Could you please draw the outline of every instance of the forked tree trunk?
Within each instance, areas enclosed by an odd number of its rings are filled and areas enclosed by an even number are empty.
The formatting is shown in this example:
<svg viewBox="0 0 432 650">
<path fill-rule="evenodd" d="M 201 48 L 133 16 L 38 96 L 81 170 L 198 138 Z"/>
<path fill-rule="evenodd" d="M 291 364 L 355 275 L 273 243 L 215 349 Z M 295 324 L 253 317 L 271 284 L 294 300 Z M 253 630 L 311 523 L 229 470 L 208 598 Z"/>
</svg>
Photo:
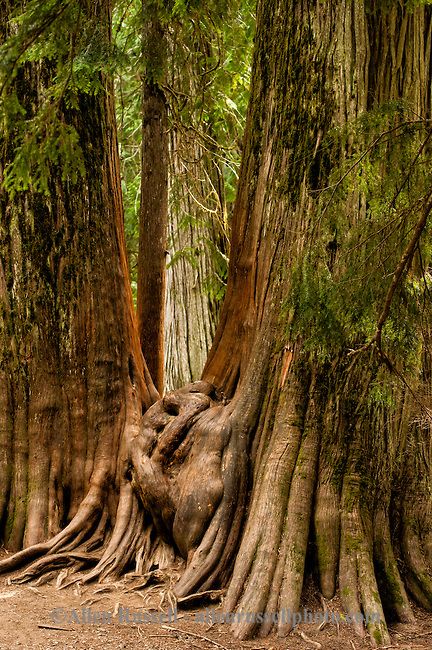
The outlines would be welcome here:
<svg viewBox="0 0 432 650">
<path fill-rule="evenodd" d="M 395 492 L 402 481 L 408 495 L 418 494 L 410 462 L 401 465 L 401 452 L 426 467 L 431 453 L 420 454 L 419 430 L 409 425 L 413 410 L 408 397 L 402 395 L 403 410 L 397 419 L 391 417 L 391 410 L 370 405 L 367 395 L 380 365 L 373 353 L 351 360 L 341 348 L 328 368 L 303 352 L 301 339 L 289 341 L 281 304 L 293 284 L 290 268 L 296 268 L 326 206 L 314 191 L 329 184 L 329 172 L 367 144 L 351 137 L 320 146 L 332 129 L 344 127 L 364 113 L 394 99 L 406 99 L 422 119 L 430 114 L 430 96 L 412 83 L 414 69 L 429 75 L 430 40 L 422 37 L 430 28 L 430 12 L 422 7 L 412 12 L 400 7 L 374 11 L 362 4 L 330 3 L 313 5 L 267 2 L 259 5 L 251 103 L 246 128 L 247 137 L 234 216 L 229 282 L 218 331 L 203 374 L 201 397 L 181 391 L 152 408 L 144 419 L 146 443 L 132 461 L 143 499 L 165 539 L 171 538 L 187 561 L 187 567 L 175 590 L 178 596 L 229 582 L 225 609 L 269 614 L 267 621 L 245 619 L 233 629 L 241 637 L 270 632 L 274 611 L 295 612 L 299 607 L 307 552 L 311 541 L 322 593 L 330 598 L 338 585 L 348 614 L 369 616 L 367 625 L 375 644 L 389 641 L 384 612 L 407 622 L 413 617 L 395 556 L 406 562 L 408 587 L 419 601 L 430 608 L 429 549 L 421 540 L 430 538 L 430 508 L 425 485 L 415 508 L 415 523 L 398 525 L 413 497 L 395 500 Z M 348 213 L 347 228 L 353 228 L 366 217 L 364 199 L 357 186 L 338 204 Z M 162 413 L 179 413 L 176 423 L 159 433 Z M 205 403 L 210 406 L 186 435 L 185 428 Z M 278 633 L 289 633 L 293 620 L 278 620 Z M 416 532 L 415 552 L 409 550 L 408 537 Z M 363 622 L 356 621 L 356 630 L 363 635 Z M 164 488 L 163 477 L 170 478 L 171 489 Z M 252 478 L 252 493 L 248 503 L 248 481 Z M 430 474 L 426 472 L 425 483 L 430 486 Z M 225 406 L 223 396 L 232 400 Z"/>
<path fill-rule="evenodd" d="M 365 143 L 353 131 L 344 139 L 325 137 L 364 112 L 393 99 L 408 98 L 417 116 L 430 117 L 430 45 L 431 10 L 426 6 L 410 11 L 400 5 L 374 10 L 368 3 L 259 1 L 251 99 L 238 194 L 234 212 L 228 288 L 215 340 L 201 381 L 169 394 L 151 407 L 143 417 L 139 436 L 128 443 L 131 480 L 161 539 L 175 547 L 186 560 L 186 568 L 174 591 L 179 596 L 221 585 L 228 585 L 224 607 L 246 614 L 233 630 L 240 638 L 267 633 L 275 626 L 282 636 L 292 629 L 292 618 L 273 622 L 272 613 L 298 611 L 308 549 L 324 596 L 331 597 L 338 586 L 347 613 L 380 616 L 367 622 L 374 643 L 389 645 L 384 613 L 406 622 L 413 618 L 405 586 L 422 606 L 432 609 L 429 429 L 412 424 L 413 400 L 399 389 L 397 408 L 372 405 L 368 398 L 370 386 L 379 371 L 379 357 L 374 350 L 352 357 L 341 347 L 326 364 L 304 348 L 308 331 L 291 340 L 287 332 L 292 316 L 281 308 L 294 283 L 293 274 L 312 240 L 326 231 L 326 206 L 316 189 L 329 185 L 329 174 Z M 137 513 L 120 503 L 117 516 L 125 525 L 106 549 L 100 563 L 84 579 L 118 572 L 120 554 L 153 557 L 130 513 Z M 361 186 L 355 185 L 339 199 L 348 232 L 366 218 Z M 10 570 L 41 550 L 37 548 L 0 563 L 0 571 Z M 32 577 L 50 564 L 50 555 L 29 567 L 20 579 Z M 332 273 L 340 273 L 346 261 L 328 259 Z M 419 70 L 425 84 L 414 83 Z M 363 623 L 356 623 L 357 632 L 364 634 Z M 269 613 L 268 620 L 250 615 Z M 389 162 L 384 157 L 382 167 L 384 175 Z M 361 246 L 358 256 L 368 259 Z M 428 378 L 429 358 L 423 370 Z"/>
</svg>

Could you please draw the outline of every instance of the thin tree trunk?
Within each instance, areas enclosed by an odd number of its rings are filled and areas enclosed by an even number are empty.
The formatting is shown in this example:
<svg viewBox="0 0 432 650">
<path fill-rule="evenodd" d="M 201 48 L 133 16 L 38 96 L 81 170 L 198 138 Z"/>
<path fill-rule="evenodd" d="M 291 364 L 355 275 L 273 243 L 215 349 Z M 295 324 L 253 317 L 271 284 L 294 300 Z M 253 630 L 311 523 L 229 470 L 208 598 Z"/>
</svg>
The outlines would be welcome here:
<svg viewBox="0 0 432 650">
<path fill-rule="evenodd" d="M 143 80 L 141 198 L 139 240 L 137 309 L 141 346 L 151 375 L 159 392 L 163 393 L 164 383 L 164 323 L 165 319 L 166 251 L 168 208 L 168 114 L 166 100 L 160 86 L 166 74 L 167 56 L 165 35 L 158 12 L 157 2 L 143 2 L 143 51 L 145 66 L 145 76 Z"/>
</svg>

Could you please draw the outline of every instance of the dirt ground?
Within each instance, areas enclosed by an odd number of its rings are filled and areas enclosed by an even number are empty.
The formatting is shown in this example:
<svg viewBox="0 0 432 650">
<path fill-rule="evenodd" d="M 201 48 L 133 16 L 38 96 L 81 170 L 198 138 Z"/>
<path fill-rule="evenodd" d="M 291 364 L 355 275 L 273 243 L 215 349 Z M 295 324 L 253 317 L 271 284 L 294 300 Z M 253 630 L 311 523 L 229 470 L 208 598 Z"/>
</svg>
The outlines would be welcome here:
<svg viewBox="0 0 432 650">
<path fill-rule="evenodd" d="M 58 590 L 55 577 L 51 583 L 38 586 L 8 584 L 6 578 L 0 578 L 0 650 L 20 649 L 51 650 L 180 650 L 187 648 L 202 650 L 288 650 L 365 650 L 371 647 L 368 640 L 357 637 L 349 624 L 329 622 L 319 629 L 319 623 L 301 622 L 287 638 L 279 639 L 275 635 L 251 641 L 239 641 L 233 636 L 231 624 L 220 622 L 222 613 L 218 602 L 211 602 L 173 611 L 163 599 L 167 593 L 163 586 L 155 585 L 136 591 L 133 582 L 117 583 L 109 588 L 97 584 L 84 587 L 77 585 Z M 386 648 L 405 650 L 432 649 L 432 615 L 416 609 L 417 625 L 398 625 L 391 626 L 392 644 Z M 322 610 L 322 604 L 312 588 L 308 590 L 307 601 L 303 605 L 310 612 Z M 327 604 L 330 612 L 343 611 L 336 597 Z"/>
</svg>

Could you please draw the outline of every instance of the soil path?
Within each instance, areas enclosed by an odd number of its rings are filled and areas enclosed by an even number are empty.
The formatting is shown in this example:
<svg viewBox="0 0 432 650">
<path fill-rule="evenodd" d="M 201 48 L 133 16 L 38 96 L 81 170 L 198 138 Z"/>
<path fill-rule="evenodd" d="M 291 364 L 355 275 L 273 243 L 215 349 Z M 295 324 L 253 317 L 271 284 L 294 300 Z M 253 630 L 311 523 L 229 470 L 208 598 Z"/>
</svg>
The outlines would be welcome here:
<svg viewBox="0 0 432 650">
<path fill-rule="evenodd" d="M 343 611 L 337 598 L 329 602 L 328 622 L 319 630 L 319 616 L 323 616 L 322 606 L 317 594 L 310 587 L 304 607 L 300 612 L 304 619 L 286 639 L 280 639 L 274 636 L 247 642 L 235 640 L 230 625 L 222 620 L 222 611 L 218 602 L 210 602 L 197 608 L 183 609 L 173 612 L 163 602 L 167 592 L 162 584 L 132 592 L 128 583 L 116 583 L 107 594 L 97 584 L 84 587 L 71 586 L 65 589 L 56 589 L 55 581 L 40 586 L 7 584 L 7 579 L 0 578 L 0 650 L 26 649 L 45 650 L 180 650 L 189 648 L 201 650 L 319 650 L 319 646 L 324 650 L 365 650 L 371 647 L 367 637 L 363 640 L 357 637 L 349 624 L 332 622 L 331 612 Z M 430 650 L 432 646 L 432 615 L 416 609 L 417 625 L 395 625 L 391 627 L 393 650 Z"/>
</svg>

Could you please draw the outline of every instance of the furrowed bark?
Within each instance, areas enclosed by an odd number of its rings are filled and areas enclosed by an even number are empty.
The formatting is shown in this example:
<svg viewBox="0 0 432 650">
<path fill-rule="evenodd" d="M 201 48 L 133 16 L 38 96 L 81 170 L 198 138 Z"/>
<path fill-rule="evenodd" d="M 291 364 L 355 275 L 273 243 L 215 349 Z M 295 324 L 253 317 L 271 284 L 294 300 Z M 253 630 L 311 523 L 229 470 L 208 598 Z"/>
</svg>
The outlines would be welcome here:
<svg viewBox="0 0 432 650">
<path fill-rule="evenodd" d="M 196 140 L 196 134 L 178 133 L 175 124 L 170 134 L 170 217 L 168 227 L 168 240 L 171 266 L 167 270 L 166 318 L 165 323 L 166 342 L 165 363 L 167 389 L 173 390 L 200 378 L 214 335 L 219 305 L 209 294 L 216 281 L 216 273 L 212 247 L 224 249 L 223 228 L 220 222 L 224 219 L 221 171 L 211 157 Z"/>
<path fill-rule="evenodd" d="M 5 449 L 5 489 L 2 493 L 1 538 L 6 545 L 15 550 L 24 545 L 30 547 L 13 560 L 12 565 L 69 543 L 84 530 L 90 535 L 110 498 L 110 518 L 105 523 L 106 533 L 113 523 L 124 460 L 120 453 L 121 437 L 136 417 L 158 397 L 142 358 L 137 333 L 127 270 L 116 134 L 111 82 L 102 78 L 106 92 L 96 96 L 80 96 L 77 111 L 61 106 L 63 120 L 76 129 L 86 165 L 84 175 L 74 184 L 62 178 L 62 170 L 52 164 L 47 196 L 29 190 L 20 192 L 13 198 L 3 191 L 1 197 L 2 226 L 0 248 L 1 281 L 0 294 L 2 300 L 0 326 L 3 393 L 6 397 L 1 430 Z M 30 118 L 37 105 L 34 100 L 49 82 L 49 71 L 41 75 L 37 63 L 20 68 L 13 85 Z M 109 30 L 109 12 L 106 2 L 84 8 L 89 21 L 95 12 L 97 21 Z M 15 135 L 13 131 L 2 135 L 1 161 L 2 175 L 9 162 Z"/>
</svg>

